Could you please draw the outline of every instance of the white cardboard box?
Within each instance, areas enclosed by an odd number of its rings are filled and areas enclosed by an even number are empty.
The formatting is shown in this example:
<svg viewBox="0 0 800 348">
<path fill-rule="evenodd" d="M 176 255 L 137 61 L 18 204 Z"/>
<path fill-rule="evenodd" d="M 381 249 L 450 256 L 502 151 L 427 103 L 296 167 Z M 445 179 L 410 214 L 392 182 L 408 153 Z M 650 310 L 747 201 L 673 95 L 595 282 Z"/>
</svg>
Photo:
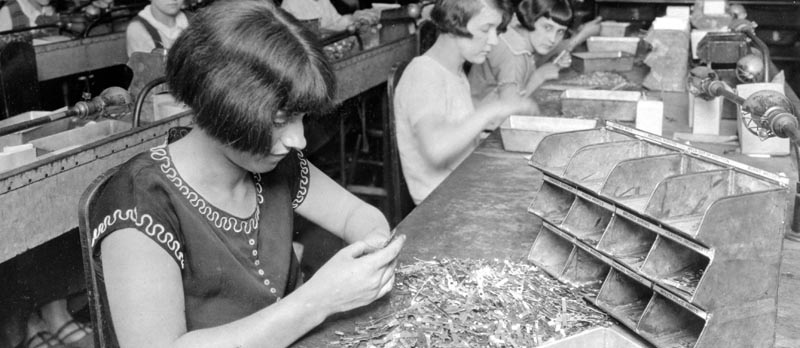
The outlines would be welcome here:
<svg viewBox="0 0 800 348">
<path fill-rule="evenodd" d="M 724 97 L 718 97 L 711 100 L 705 100 L 696 96 L 690 96 L 690 124 L 693 134 L 697 134 L 720 135 L 720 126 L 722 115 Z"/>
<path fill-rule="evenodd" d="M 667 6 L 666 11 L 666 16 L 669 17 L 690 18 L 691 14 L 691 6 Z"/>
<path fill-rule="evenodd" d="M 637 111 L 635 125 L 636 128 L 656 135 L 662 135 L 663 129 L 663 102 L 659 100 L 639 100 L 637 103 Z"/>
</svg>

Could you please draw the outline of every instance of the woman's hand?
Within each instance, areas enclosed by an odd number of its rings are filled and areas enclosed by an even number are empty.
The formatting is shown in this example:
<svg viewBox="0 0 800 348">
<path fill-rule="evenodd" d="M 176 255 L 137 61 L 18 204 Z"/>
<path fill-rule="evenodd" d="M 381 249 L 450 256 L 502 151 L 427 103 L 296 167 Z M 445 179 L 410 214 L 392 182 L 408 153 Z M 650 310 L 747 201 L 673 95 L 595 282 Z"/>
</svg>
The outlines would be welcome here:
<svg viewBox="0 0 800 348">
<path fill-rule="evenodd" d="M 380 12 L 370 9 L 365 9 L 356 11 L 352 14 L 353 22 L 356 23 L 366 23 L 372 25 L 379 23 L 380 17 Z"/>
<path fill-rule="evenodd" d="M 535 115 L 539 113 L 538 105 L 531 99 L 521 95 L 511 97 L 507 97 L 485 104 L 481 107 L 482 111 L 490 115 L 490 119 L 485 129 L 491 130 L 499 126 L 509 116 L 514 114 Z"/>
<path fill-rule="evenodd" d="M 545 81 L 559 78 L 560 71 L 562 68 L 556 64 L 552 63 L 546 63 L 536 69 L 531 77 L 528 82 L 527 85 L 520 93 L 523 97 L 529 98 Z"/>
<path fill-rule="evenodd" d="M 344 248 L 337 253 L 313 275 L 302 287 L 313 287 L 321 304 L 329 314 L 346 311 L 366 305 L 383 296 L 391 290 L 394 284 L 396 259 L 405 241 L 405 236 L 401 235 L 383 249 L 377 249 L 363 241 L 356 242 Z"/>
<path fill-rule="evenodd" d="M 534 75 L 539 77 L 543 81 L 558 79 L 561 67 L 553 63 L 547 63 L 536 69 Z"/>
<path fill-rule="evenodd" d="M 600 35 L 601 27 L 600 22 L 604 19 L 599 16 L 594 19 L 581 25 L 578 29 L 578 34 L 575 36 L 582 38 L 581 42 L 584 41 L 590 37 Z"/>
</svg>

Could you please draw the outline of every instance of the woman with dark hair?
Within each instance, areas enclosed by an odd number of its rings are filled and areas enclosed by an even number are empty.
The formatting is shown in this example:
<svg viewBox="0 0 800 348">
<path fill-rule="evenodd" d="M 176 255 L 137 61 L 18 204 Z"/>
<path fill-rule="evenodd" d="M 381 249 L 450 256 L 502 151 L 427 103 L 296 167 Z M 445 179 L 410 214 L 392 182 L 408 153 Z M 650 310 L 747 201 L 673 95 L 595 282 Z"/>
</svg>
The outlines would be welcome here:
<svg viewBox="0 0 800 348">
<path fill-rule="evenodd" d="M 599 17 L 583 26 L 578 34 L 568 40 L 563 40 L 573 18 L 573 13 L 568 0 L 520 0 L 515 7 L 515 14 L 509 25 L 509 30 L 500 35 L 499 44 L 489 55 L 484 63 L 471 69 L 469 79 L 473 92 L 472 96 L 475 103 L 481 103 L 512 95 L 529 95 L 545 81 L 558 78 L 560 69 L 569 65 L 569 56 L 552 63 L 549 59 L 565 50 L 569 50 L 586 40 L 590 36 L 599 33 Z"/>
<path fill-rule="evenodd" d="M 432 47 L 422 55 L 413 59 L 406 68 L 396 88 L 394 103 L 396 117 L 397 139 L 402 168 L 412 199 L 418 204 L 432 192 L 477 146 L 483 130 L 496 128 L 510 114 L 529 110 L 533 103 L 517 96 L 485 105 L 476 109 L 470 96 L 470 88 L 463 66 L 465 62 L 481 64 L 497 42 L 497 33 L 503 30 L 510 17 L 508 2 L 501 0 L 438 0 L 430 15 L 440 33 Z"/>
<path fill-rule="evenodd" d="M 178 140 L 152 149 L 123 164 L 97 197 L 95 210 L 89 213 L 93 228 L 92 244 L 96 266 L 101 267 L 107 301 L 116 339 L 121 347 L 286 347 L 332 314 L 368 304 L 393 289 L 395 260 L 404 241 L 402 236 L 384 248 L 380 247 L 389 235 L 389 224 L 379 211 L 350 194 L 305 159 L 301 151 L 305 145 L 302 120 L 305 114 L 331 109 L 335 93 L 333 72 L 310 32 L 288 13 L 263 0 L 218 1 L 200 12 L 171 48 L 166 67 L 168 84 L 176 98 L 192 108 L 196 127 Z M 292 247 L 293 213 L 303 216 L 350 243 L 304 282 Z"/>
</svg>

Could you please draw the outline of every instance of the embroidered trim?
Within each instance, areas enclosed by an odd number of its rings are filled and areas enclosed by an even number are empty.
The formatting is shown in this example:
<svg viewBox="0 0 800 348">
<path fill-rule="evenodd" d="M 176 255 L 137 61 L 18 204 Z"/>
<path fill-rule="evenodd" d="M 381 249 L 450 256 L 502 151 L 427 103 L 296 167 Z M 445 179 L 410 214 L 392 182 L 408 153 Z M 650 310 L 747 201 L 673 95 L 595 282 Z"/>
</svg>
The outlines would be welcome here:
<svg viewBox="0 0 800 348">
<path fill-rule="evenodd" d="M 310 179 L 310 172 L 308 162 L 301 151 L 297 151 L 297 155 L 299 159 L 300 169 L 300 177 L 299 186 L 297 194 L 292 203 L 292 208 L 297 209 L 304 201 L 306 197 L 308 190 Z"/>
<path fill-rule="evenodd" d="M 162 145 L 151 149 L 151 159 L 162 162 L 160 169 L 192 206 L 196 208 L 200 214 L 205 216 L 212 224 L 218 228 L 239 233 L 243 231 L 248 234 L 257 229 L 260 217 L 260 206 L 264 199 L 262 195 L 262 187 L 260 181 L 260 175 L 254 173 L 254 178 L 257 202 L 255 213 L 250 219 L 244 220 L 234 217 L 224 216 L 217 211 L 198 194 L 185 184 L 178 174 L 177 170 L 172 166 L 171 159 L 168 155 L 166 146 Z"/>
<path fill-rule="evenodd" d="M 119 221 L 131 221 L 145 233 L 151 237 L 155 237 L 156 241 L 166 246 L 174 255 L 179 264 L 180 268 L 184 270 L 184 255 L 181 249 L 181 243 L 177 240 L 172 232 L 168 232 L 162 224 L 155 223 L 151 215 L 147 214 L 138 215 L 137 208 L 124 210 L 124 212 L 120 209 L 115 210 L 112 214 L 104 217 L 102 222 L 97 227 L 92 230 L 92 247 L 93 249 L 100 236 L 108 230 L 112 226 Z"/>
</svg>

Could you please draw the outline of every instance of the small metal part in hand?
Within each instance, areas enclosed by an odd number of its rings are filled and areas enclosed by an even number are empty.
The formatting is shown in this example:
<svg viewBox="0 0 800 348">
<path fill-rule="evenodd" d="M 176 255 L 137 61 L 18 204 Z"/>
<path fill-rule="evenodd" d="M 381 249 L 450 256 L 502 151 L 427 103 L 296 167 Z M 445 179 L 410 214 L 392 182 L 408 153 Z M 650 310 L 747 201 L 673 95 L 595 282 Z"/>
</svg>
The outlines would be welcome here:
<svg viewBox="0 0 800 348">
<path fill-rule="evenodd" d="M 571 52 L 568 50 L 564 50 L 555 58 L 553 62 L 560 67 L 564 68 L 570 66 L 571 64 Z"/>
<path fill-rule="evenodd" d="M 397 235 L 397 230 L 395 229 L 394 231 L 393 229 L 389 237 L 384 243 L 381 247 L 381 249 L 386 247 L 387 246 L 396 239 Z"/>
</svg>

